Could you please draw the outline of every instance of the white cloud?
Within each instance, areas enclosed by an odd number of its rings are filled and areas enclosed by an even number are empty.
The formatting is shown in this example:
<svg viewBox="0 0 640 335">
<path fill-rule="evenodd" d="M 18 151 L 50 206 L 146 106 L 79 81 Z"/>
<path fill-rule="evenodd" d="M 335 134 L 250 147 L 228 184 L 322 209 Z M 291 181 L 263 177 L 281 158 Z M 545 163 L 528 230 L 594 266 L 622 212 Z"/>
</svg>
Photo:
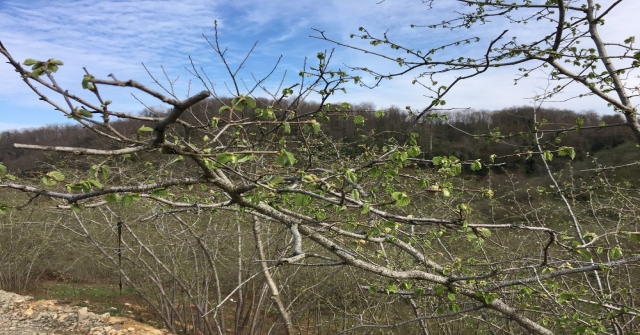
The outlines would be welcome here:
<svg viewBox="0 0 640 335">
<path fill-rule="evenodd" d="M 214 1 L 200 0 L 171 1 L 165 0 L 122 0 L 100 1 L 74 0 L 55 2 L 40 0 L 27 2 L 10 1 L 0 2 L 0 39 L 17 60 L 58 58 L 65 62 L 57 77 L 61 85 L 76 93 L 83 93 L 80 86 L 84 66 L 94 75 L 103 78 L 112 73 L 120 79 L 134 79 L 160 90 L 150 79 L 140 63 L 144 62 L 155 77 L 166 84 L 161 64 L 171 79 L 180 78 L 176 85 L 176 95 L 186 97 L 190 79 L 192 92 L 203 86 L 183 69 L 191 66 L 187 56 L 191 55 L 197 67 L 204 67 L 219 91 L 226 92 L 225 85 L 229 80 L 226 70 L 201 34 L 213 39 L 213 21 L 218 20 L 221 40 L 231 67 L 235 70 L 255 41 L 259 42 L 252 56 L 240 73 L 241 78 L 251 84 L 253 75 L 259 77 L 268 73 L 276 60 L 282 55 L 281 67 L 270 83 L 275 85 L 287 69 L 289 81 L 295 81 L 306 56 L 312 66 L 317 52 L 336 46 L 308 36 L 317 34 L 311 28 L 321 29 L 337 41 L 370 47 L 366 41 L 348 38 L 362 25 L 378 36 L 386 32 L 393 41 L 424 51 L 463 38 L 482 34 L 480 43 L 460 48 L 447 48 L 439 57 L 445 59 L 462 54 L 476 57 L 482 54 L 490 41 L 508 26 L 498 20 L 472 30 L 454 30 L 411 28 L 411 24 L 423 25 L 440 22 L 461 7 L 452 1 L 436 1 L 430 12 L 421 1 L 385 1 L 377 5 L 378 0 L 358 1 L 327 0 L 322 2 L 294 1 L 221 0 Z M 514 87 L 515 68 L 490 71 L 456 87 L 447 98 L 447 107 L 498 108 L 522 104 L 545 82 L 530 78 Z M 0 122 L 26 124 L 39 121 L 31 111 L 57 113 L 44 103 L 35 99 L 33 94 L 19 79 L 8 65 L 0 64 Z M 371 101 L 380 106 L 426 106 L 430 100 L 423 96 L 429 92 L 411 82 L 419 72 L 415 71 L 403 77 L 385 82 L 376 91 L 348 86 L 349 94 L 343 99 L 351 102 Z M 640 30 L 635 16 L 640 10 L 640 1 L 627 1 L 620 3 L 602 30 L 602 35 L 617 42 Z M 386 72 L 399 70 L 398 65 L 360 52 L 336 47 L 333 63 L 334 67 L 364 66 Z M 130 95 L 134 90 L 100 88 L 104 98 L 115 100 L 114 107 L 121 111 L 135 112 L 144 108 Z M 524 26 L 510 25 L 505 41 L 515 34 L 524 41 L 547 31 L 541 29 L 541 24 Z M 607 107 L 596 99 L 578 99 L 559 106 L 579 110 L 593 108 L 605 112 Z M 452 77 L 448 73 L 439 79 L 441 84 L 447 83 Z M 157 106 L 157 101 L 145 98 L 144 103 Z M 379 47 L 374 49 L 388 53 L 389 48 Z M 65 122 L 66 118 L 61 117 L 52 122 Z M 21 113 L 12 113 L 17 107 Z"/>
</svg>

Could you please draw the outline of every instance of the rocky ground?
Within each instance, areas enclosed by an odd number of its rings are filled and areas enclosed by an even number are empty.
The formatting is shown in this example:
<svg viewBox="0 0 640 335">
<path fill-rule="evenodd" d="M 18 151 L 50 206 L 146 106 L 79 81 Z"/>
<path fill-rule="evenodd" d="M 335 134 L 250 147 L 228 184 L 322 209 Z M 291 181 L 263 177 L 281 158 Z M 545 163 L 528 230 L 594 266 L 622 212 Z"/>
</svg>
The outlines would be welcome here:
<svg viewBox="0 0 640 335">
<path fill-rule="evenodd" d="M 34 300 L 28 296 L 24 296 L 0 290 L 0 335 L 73 335 L 77 334 L 100 335 L 166 335 L 171 334 L 164 330 L 160 330 L 124 317 L 113 317 L 108 313 L 100 315 L 88 312 L 86 307 L 72 306 L 65 304 L 60 304 L 55 300 Z"/>
</svg>

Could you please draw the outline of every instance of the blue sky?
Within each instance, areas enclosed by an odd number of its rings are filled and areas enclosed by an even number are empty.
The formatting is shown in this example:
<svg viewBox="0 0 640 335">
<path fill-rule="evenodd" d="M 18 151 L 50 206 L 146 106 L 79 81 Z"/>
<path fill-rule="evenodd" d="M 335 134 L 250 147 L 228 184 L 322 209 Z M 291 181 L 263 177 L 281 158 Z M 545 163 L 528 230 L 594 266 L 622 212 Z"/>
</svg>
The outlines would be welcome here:
<svg viewBox="0 0 640 335">
<path fill-rule="evenodd" d="M 145 64 L 152 73 L 166 83 L 161 65 L 174 83 L 178 97 L 187 97 L 188 90 L 197 91 L 203 88 L 184 68 L 190 66 L 188 55 L 200 66 L 204 67 L 218 89 L 222 90 L 229 79 L 217 57 L 202 36 L 203 32 L 212 39 L 214 19 L 218 21 L 221 43 L 227 47 L 230 63 L 236 66 L 256 40 L 259 45 L 239 76 L 249 82 L 270 70 L 280 55 L 284 57 L 270 85 L 276 85 L 286 70 L 288 83 L 295 83 L 305 57 L 313 59 L 318 52 L 334 48 L 333 44 L 308 37 L 316 34 L 311 28 L 321 29 L 336 40 L 353 44 L 361 41 L 348 39 L 361 25 L 379 35 L 386 31 L 391 38 L 415 48 L 429 49 L 462 37 L 481 36 L 481 42 L 473 46 L 453 51 L 449 55 L 478 56 L 491 39 L 506 28 L 511 29 L 507 38 L 514 35 L 524 38 L 546 32 L 549 27 L 542 24 L 524 27 L 508 26 L 502 21 L 491 22 L 480 29 L 453 31 L 409 28 L 411 24 L 426 24 L 439 22 L 460 8 L 451 0 L 436 1 L 432 11 L 419 0 L 388 0 L 378 4 L 379 0 L 270 1 L 254 0 L 194 0 L 174 1 L 152 0 L 118 0 L 10 1 L 0 0 L 0 39 L 16 60 L 57 58 L 66 63 L 57 74 L 58 83 L 72 92 L 83 94 L 80 84 L 84 66 L 97 77 L 106 79 L 111 72 L 120 80 L 134 79 L 156 88 L 141 64 Z M 492 70 L 458 86 L 447 99 L 447 107 L 494 109 L 530 103 L 529 98 L 546 85 L 542 72 L 514 87 L 516 68 Z M 37 98 L 21 81 L 9 65 L 2 61 L 0 67 L 0 130 L 69 122 L 64 116 Z M 428 92 L 411 82 L 418 72 L 386 82 L 375 90 L 352 86 L 348 87 L 348 94 L 335 99 L 352 102 L 371 102 L 379 108 L 409 105 L 418 109 L 429 104 Z M 640 11 L 640 0 L 626 0 L 611 15 L 601 34 L 607 39 L 619 43 L 640 29 L 636 16 Z M 362 66 L 385 71 L 398 69 L 397 65 L 337 46 L 333 66 L 345 69 L 345 65 Z M 101 92 L 104 98 L 113 100 L 112 109 L 129 112 L 139 112 L 145 107 L 130 95 L 136 91 L 103 88 Z M 596 99 L 586 98 L 547 105 L 578 110 L 593 110 L 607 114 L 610 108 Z M 159 106 L 158 102 L 144 97 L 143 102 L 150 106 Z M 582 92 L 576 87 L 569 89 L 569 95 Z M 441 82 L 445 84 L 451 75 L 441 76 Z M 603 6 L 613 1 L 603 0 Z"/>
</svg>

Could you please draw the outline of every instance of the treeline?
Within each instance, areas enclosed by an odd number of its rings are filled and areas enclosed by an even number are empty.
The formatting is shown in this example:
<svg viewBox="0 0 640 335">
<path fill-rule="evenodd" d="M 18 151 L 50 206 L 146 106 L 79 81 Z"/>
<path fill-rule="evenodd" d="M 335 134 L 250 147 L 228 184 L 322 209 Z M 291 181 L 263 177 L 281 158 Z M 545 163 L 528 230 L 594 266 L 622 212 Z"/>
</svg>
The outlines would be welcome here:
<svg viewBox="0 0 640 335">
<path fill-rule="evenodd" d="M 516 171 L 531 174 L 540 172 L 539 166 L 542 162 L 536 157 L 529 158 L 526 152 L 530 151 L 537 152 L 533 131 L 538 127 L 544 134 L 541 141 L 545 150 L 555 150 L 564 146 L 575 148 L 576 160 L 584 160 L 588 155 L 615 148 L 624 143 L 635 143 L 632 133 L 624 124 L 622 115 L 600 115 L 594 112 L 577 112 L 565 109 L 548 108 L 535 110 L 532 106 L 520 106 L 495 111 L 479 110 L 460 110 L 446 112 L 423 118 L 414 125 L 415 117 L 404 110 L 397 108 L 390 108 L 384 111 L 384 115 L 368 110 L 350 112 L 353 118 L 357 115 L 362 115 L 366 121 L 361 126 L 353 122 L 340 122 L 335 117 L 323 129 L 331 138 L 338 139 L 342 138 L 345 143 L 353 143 L 351 150 L 357 150 L 360 144 L 382 146 L 392 138 L 403 138 L 409 129 L 418 134 L 417 141 L 423 152 L 423 158 L 428 159 L 438 156 L 454 156 L 462 160 L 472 160 L 479 159 L 487 161 L 492 154 L 501 157 L 502 167 L 510 171 Z M 519 156 L 514 154 L 519 152 L 524 154 Z"/>
<path fill-rule="evenodd" d="M 539 128 L 547 131 L 543 141 L 551 151 L 555 147 L 566 146 L 575 147 L 578 161 L 584 159 L 587 154 L 614 148 L 634 138 L 626 126 L 613 126 L 624 123 L 621 115 L 599 115 L 594 112 L 579 112 L 563 109 L 541 109 L 536 111 L 530 106 L 512 107 L 496 111 L 476 110 L 460 110 L 428 115 L 414 124 L 415 116 L 400 108 L 393 107 L 377 112 L 371 103 L 324 107 L 314 103 L 305 103 L 295 107 L 299 114 L 321 111 L 317 119 L 322 125 L 321 130 L 332 142 L 341 144 L 342 153 L 347 155 L 360 153 L 366 147 L 387 145 L 396 140 L 402 141 L 410 129 L 418 135 L 417 140 L 423 152 L 422 158 L 429 159 L 435 156 L 455 156 L 462 160 L 488 159 L 490 155 L 506 156 L 504 168 L 529 174 L 536 173 L 539 162 L 524 155 L 515 157 L 513 152 L 533 150 L 534 138 L 532 133 L 538 121 Z M 88 162 L 67 159 L 69 154 L 33 150 L 15 149 L 13 143 L 92 148 L 116 148 L 120 145 L 77 125 L 52 125 L 39 128 L 7 131 L 0 134 L 0 161 L 13 173 L 28 175 L 41 172 L 43 164 L 64 162 L 66 166 L 88 170 Z M 230 104 L 230 99 L 217 100 L 211 99 L 196 106 L 184 114 L 182 118 L 203 127 L 208 126 L 213 118 L 219 118 L 222 127 L 226 119 L 219 111 L 223 104 Z M 122 135 L 135 137 L 139 128 L 143 125 L 152 126 L 151 122 L 132 120 L 120 120 L 111 124 Z M 171 130 L 194 140 L 201 138 L 198 129 L 174 128 Z M 257 119 L 255 111 L 248 110 L 233 117 L 237 119 Z M 249 131 L 259 138 L 273 128 L 257 127 Z M 161 115 L 162 111 L 148 110 L 142 113 L 147 116 Z M 266 99 L 257 99 L 258 108 L 265 106 L 271 102 Z M 287 136 L 294 138 L 300 134 L 294 128 Z M 275 118 L 282 119 L 283 115 L 276 113 Z M 152 153 L 140 153 L 148 156 Z M 574 131 L 578 125 L 580 130 Z"/>
<path fill-rule="evenodd" d="M 79 169 L 87 169 L 91 166 L 87 160 L 69 159 L 69 154 L 49 151 L 19 149 L 14 147 L 14 143 L 48 146 L 80 147 L 87 148 L 115 149 L 118 145 L 90 130 L 74 124 L 66 125 L 51 125 L 35 128 L 5 131 L 0 134 L 0 160 L 12 173 L 24 176 L 37 174 L 47 169 L 46 165 L 51 164 L 59 165 L 62 163 L 68 167 Z M 113 126 L 120 132 L 127 134 L 135 134 L 141 123 L 130 121 L 114 122 Z"/>
</svg>

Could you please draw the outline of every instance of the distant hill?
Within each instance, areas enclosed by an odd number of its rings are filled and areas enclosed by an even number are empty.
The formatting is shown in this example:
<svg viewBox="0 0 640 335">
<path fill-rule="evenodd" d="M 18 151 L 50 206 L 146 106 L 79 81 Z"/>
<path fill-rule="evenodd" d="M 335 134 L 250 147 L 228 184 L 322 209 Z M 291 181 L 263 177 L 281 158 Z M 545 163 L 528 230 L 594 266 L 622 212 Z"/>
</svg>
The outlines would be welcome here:
<svg viewBox="0 0 640 335">
<path fill-rule="evenodd" d="M 423 153 L 422 158 L 429 159 L 435 156 L 452 155 L 464 160 L 473 159 L 487 159 L 492 154 L 509 155 L 518 150 L 525 151 L 533 145 L 533 138 L 526 133 L 534 129 L 534 111 L 532 107 L 522 106 L 493 111 L 460 110 L 443 113 L 446 117 L 424 119 L 417 123 L 413 130 L 419 135 L 417 139 Z M 68 160 L 69 154 L 31 150 L 15 149 L 15 143 L 91 148 L 116 148 L 120 145 L 78 125 L 53 125 L 40 128 L 0 132 L 0 161 L 13 173 L 25 176 L 40 173 L 43 165 L 65 160 L 77 168 L 89 168 L 82 160 Z M 624 121 L 620 115 L 599 115 L 593 112 L 579 112 L 555 109 L 542 109 L 537 112 L 537 122 L 546 121 L 540 127 L 549 131 L 546 139 L 552 146 L 575 146 L 578 160 L 584 159 L 586 154 L 614 148 L 626 142 L 633 142 L 634 138 L 627 126 L 611 127 Z M 344 144 L 344 154 L 355 153 L 362 149 L 361 145 L 383 145 L 392 137 L 401 138 L 409 128 L 413 119 L 406 111 L 393 107 L 377 113 L 371 108 L 371 104 L 353 104 L 351 109 L 325 114 L 326 118 L 317 118 L 323 124 L 322 131 L 334 141 Z M 221 105 L 220 101 L 208 100 L 183 117 L 205 124 L 217 114 Z M 506 159 L 506 169 L 530 173 L 536 173 L 536 161 L 523 156 Z M 140 121 L 126 120 L 113 122 L 113 127 L 126 136 L 136 136 L 137 131 L 144 123 Z M 596 127 L 576 132 L 563 132 L 551 131 L 574 127 L 578 123 L 583 127 Z M 475 138 L 469 134 L 477 135 L 491 133 L 507 136 L 501 139 Z M 312 103 L 301 107 L 302 112 L 312 111 L 319 106 Z M 359 115 L 364 122 L 353 122 Z M 191 132 L 192 138 L 198 138 L 196 133 Z M 264 104 L 267 99 L 260 99 Z M 296 136 L 294 131 L 291 136 Z"/>
</svg>

